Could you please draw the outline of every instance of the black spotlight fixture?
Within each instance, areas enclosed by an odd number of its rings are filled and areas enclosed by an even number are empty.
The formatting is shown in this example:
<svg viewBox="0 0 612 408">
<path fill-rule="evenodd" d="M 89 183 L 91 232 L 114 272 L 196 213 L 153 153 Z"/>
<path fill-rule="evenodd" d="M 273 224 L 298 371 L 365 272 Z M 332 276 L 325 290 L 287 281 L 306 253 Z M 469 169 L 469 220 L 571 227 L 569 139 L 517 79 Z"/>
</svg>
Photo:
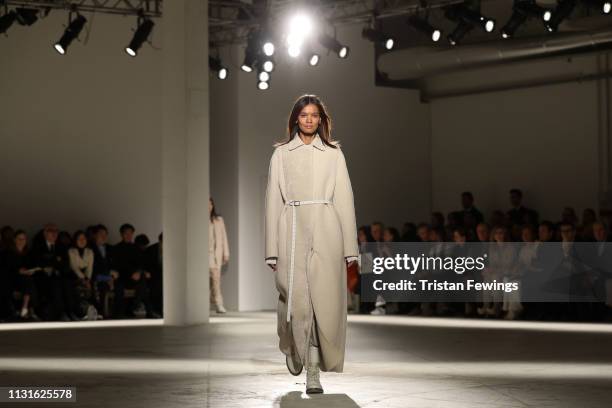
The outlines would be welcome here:
<svg viewBox="0 0 612 408">
<path fill-rule="evenodd" d="M 549 20 L 551 15 L 550 11 L 540 6 L 533 0 L 515 0 L 513 6 L 513 12 L 511 17 L 504 27 L 502 28 L 501 33 L 503 38 L 508 38 L 513 37 L 516 31 L 527 19 L 532 17 L 540 19 L 545 23 Z"/>
<path fill-rule="evenodd" d="M 549 32 L 556 32 L 560 23 L 571 14 L 574 9 L 576 5 L 576 0 L 558 0 L 557 6 L 553 9 L 550 15 L 550 19 L 545 23 L 547 28 Z"/>
<path fill-rule="evenodd" d="M 212 71 L 216 72 L 218 78 L 223 80 L 227 78 L 229 72 L 227 68 L 223 66 L 220 59 L 216 57 L 210 56 L 209 57 L 209 69 Z"/>
<path fill-rule="evenodd" d="M 386 50 L 392 50 L 395 44 L 395 39 L 392 37 L 379 30 L 367 27 L 362 30 L 362 37 L 367 39 L 375 43 L 381 44 Z"/>
<path fill-rule="evenodd" d="M 321 45 L 331 51 L 337 54 L 339 58 L 344 59 L 348 57 L 349 51 L 349 47 L 341 44 L 337 39 L 326 34 L 322 33 L 318 36 L 318 40 Z"/>
<path fill-rule="evenodd" d="M 125 49 L 125 51 L 128 55 L 132 57 L 136 57 L 140 48 L 148 39 L 152 31 L 154 26 L 154 22 L 150 19 L 145 17 L 141 9 L 138 16 L 137 27 L 135 31 L 132 39 L 129 44 Z"/>
<path fill-rule="evenodd" d="M 411 26 L 420 32 L 426 35 L 434 42 L 438 42 L 441 37 L 442 31 L 439 29 L 435 28 L 429 23 L 427 19 L 421 18 L 415 15 L 411 15 L 407 20 L 407 24 Z"/>
<path fill-rule="evenodd" d="M 28 8 L 16 8 L 15 11 L 17 15 L 16 17 L 17 21 L 20 25 L 29 26 L 35 23 L 38 19 L 37 15 L 39 11 L 38 9 Z"/>
<path fill-rule="evenodd" d="M 469 7 L 464 3 L 451 6 L 446 10 L 445 15 L 448 19 L 472 25 L 481 27 L 484 31 L 489 33 L 493 31 L 496 23 L 494 19 L 484 16 L 479 12 Z"/>
<path fill-rule="evenodd" d="M 6 32 L 12 25 L 16 19 L 17 18 L 17 14 L 16 12 L 12 10 L 13 11 L 8 11 L 0 17 L 0 34 L 6 33 Z"/>
<path fill-rule="evenodd" d="M 585 3 L 589 6 L 595 9 L 597 9 L 604 14 L 609 14 L 612 10 L 612 1 L 610 0 L 585 0 Z"/>
<path fill-rule="evenodd" d="M 66 53 L 67 49 L 74 39 L 78 38 L 78 36 L 84 27 L 84 26 L 87 21 L 85 17 L 80 14 L 73 8 L 69 14 L 69 23 L 62 36 L 59 41 L 54 44 L 54 48 L 59 54 L 63 55 Z M 74 14 L 76 17 L 72 18 Z"/>
<path fill-rule="evenodd" d="M 459 44 L 465 35 L 473 29 L 474 25 L 467 23 L 461 20 L 456 27 L 447 37 L 450 44 L 454 46 Z"/>
<path fill-rule="evenodd" d="M 258 51 L 258 42 L 257 35 L 253 30 L 249 35 L 247 42 L 247 46 L 245 50 L 245 55 L 241 69 L 245 72 L 249 73 L 253 71 L 253 67 L 258 57 L 259 52 Z"/>
</svg>

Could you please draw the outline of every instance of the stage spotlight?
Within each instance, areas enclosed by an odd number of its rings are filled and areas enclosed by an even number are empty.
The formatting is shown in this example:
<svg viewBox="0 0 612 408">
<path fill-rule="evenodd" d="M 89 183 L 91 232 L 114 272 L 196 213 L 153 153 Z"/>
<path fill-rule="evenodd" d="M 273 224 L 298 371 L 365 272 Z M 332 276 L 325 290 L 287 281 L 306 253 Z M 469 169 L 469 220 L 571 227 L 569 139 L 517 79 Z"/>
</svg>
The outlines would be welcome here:
<svg viewBox="0 0 612 408">
<path fill-rule="evenodd" d="M 308 63 L 310 66 L 314 66 L 318 65 L 320 58 L 320 56 L 319 55 L 315 53 L 311 53 L 308 57 Z"/>
<path fill-rule="evenodd" d="M 263 82 L 267 82 L 270 78 L 270 74 L 269 73 L 265 71 L 260 71 L 258 75 L 259 81 Z"/>
<path fill-rule="evenodd" d="M 313 24 L 311 18 L 306 14 L 298 13 L 289 20 L 288 27 L 288 33 L 286 39 L 287 50 L 290 57 L 297 58 L 301 53 L 302 46 L 308 37 L 310 36 L 313 29 Z"/>
<path fill-rule="evenodd" d="M 265 81 L 259 81 L 258 84 L 258 89 L 263 90 L 267 90 L 269 87 L 269 82 Z"/>
<path fill-rule="evenodd" d="M 556 6 L 552 12 L 550 18 L 546 23 L 547 30 L 551 32 L 556 32 L 560 23 L 571 14 L 576 5 L 576 0 L 559 0 Z"/>
<path fill-rule="evenodd" d="M 242 70 L 249 73 L 252 72 L 254 63 L 256 62 L 258 54 L 257 36 L 255 32 L 251 32 L 248 38 L 247 42 L 247 46 L 245 50 L 245 55 L 243 63 L 241 66 Z"/>
<path fill-rule="evenodd" d="M 420 18 L 415 15 L 408 18 L 407 23 L 418 31 L 423 33 L 429 37 L 433 42 L 437 42 L 441 37 L 441 30 L 434 28 L 427 20 Z"/>
<path fill-rule="evenodd" d="M 604 14 L 609 14 L 612 8 L 612 1 L 608 0 L 586 0 L 585 2 L 591 7 L 599 10 Z"/>
<path fill-rule="evenodd" d="M 467 24 L 475 26 L 480 26 L 485 32 L 492 32 L 495 27 L 495 20 L 491 18 L 483 16 L 478 12 L 469 8 L 463 4 L 448 7 L 445 14 L 448 19 L 455 21 L 461 21 Z"/>
<path fill-rule="evenodd" d="M 6 33 L 6 32 L 11 26 L 13 24 L 17 17 L 17 13 L 15 11 L 11 11 L 6 13 L 0 17 L 0 34 Z"/>
<path fill-rule="evenodd" d="M 228 72 L 227 68 L 224 67 L 221 62 L 220 59 L 210 56 L 209 57 L 209 69 L 217 73 L 217 77 L 222 80 L 227 78 Z"/>
<path fill-rule="evenodd" d="M 348 57 L 349 51 L 349 46 L 344 46 L 340 43 L 334 38 L 325 34 L 321 33 L 318 37 L 319 43 L 326 48 L 336 53 L 338 57 L 343 59 Z"/>
<path fill-rule="evenodd" d="M 535 0 L 515 0 L 513 7 L 513 13 L 510 19 L 501 31 L 503 39 L 513 37 L 517 29 L 530 17 L 534 17 L 541 19 L 545 22 L 550 19 L 550 11 L 543 8 L 536 4 Z"/>
<path fill-rule="evenodd" d="M 30 26 L 35 23 L 38 19 L 37 15 L 39 11 L 38 9 L 26 8 L 16 8 L 16 18 L 19 24 L 26 26 Z"/>
<path fill-rule="evenodd" d="M 84 26 L 87 21 L 85 17 L 77 13 L 77 16 L 72 20 L 70 22 L 64 33 L 58 42 L 53 45 L 55 49 L 59 54 L 63 55 L 66 53 L 67 49 L 74 39 L 76 39 L 82 30 Z M 72 15 L 72 12 L 69 14 Z"/>
<path fill-rule="evenodd" d="M 453 32 L 447 36 L 449 43 L 454 46 L 459 44 L 460 42 L 467 33 L 472 30 L 474 26 L 471 24 L 461 21 L 457 26 Z"/>
<path fill-rule="evenodd" d="M 269 59 L 268 59 L 264 61 L 262 65 L 264 71 L 268 72 L 272 72 L 274 69 L 275 65 L 273 60 Z"/>
<path fill-rule="evenodd" d="M 393 48 L 395 41 L 392 37 L 386 34 L 381 31 L 366 27 L 362 31 L 362 37 L 376 43 L 377 42 L 381 44 L 385 49 L 390 50 Z"/>
<path fill-rule="evenodd" d="M 273 43 L 269 41 L 268 41 L 263 44 L 262 49 L 265 55 L 267 56 L 271 56 L 274 54 L 275 48 Z"/>
<path fill-rule="evenodd" d="M 127 54 L 133 57 L 137 56 L 138 51 L 144 42 L 146 42 L 154 26 L 153 21 L 147 18 L 139 17 L 138 26 L 130 43 L 125 49 Z"/>
</svg>

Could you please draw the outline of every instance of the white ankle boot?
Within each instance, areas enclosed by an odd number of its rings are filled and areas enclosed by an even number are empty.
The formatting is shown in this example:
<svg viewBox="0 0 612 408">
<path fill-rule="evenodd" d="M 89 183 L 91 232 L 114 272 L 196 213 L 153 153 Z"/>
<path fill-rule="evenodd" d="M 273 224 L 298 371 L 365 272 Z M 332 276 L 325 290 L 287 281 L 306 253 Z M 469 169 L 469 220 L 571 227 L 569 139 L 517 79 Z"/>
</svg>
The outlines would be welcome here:
<svg viewBox="0 0 612 408">
<path fill-rule="evenodd" d="M 320 383 L 319 374 L 319 348 L 314 346 L 310 345 L 309 350 L 309 361 L 307 369 L 306 394 L 310 394 L 323 393 L 322 387 Z"/>
</svg>

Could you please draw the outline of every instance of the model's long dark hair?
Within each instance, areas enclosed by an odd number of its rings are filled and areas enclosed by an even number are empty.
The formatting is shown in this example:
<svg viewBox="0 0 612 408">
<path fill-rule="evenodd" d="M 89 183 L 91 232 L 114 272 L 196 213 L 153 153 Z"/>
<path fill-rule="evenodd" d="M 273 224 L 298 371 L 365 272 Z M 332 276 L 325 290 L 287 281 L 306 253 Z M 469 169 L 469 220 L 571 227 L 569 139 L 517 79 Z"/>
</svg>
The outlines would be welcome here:
<svg viewBox="0 0 612 408">
<path fill-rule="evenodd" d="M 210 220 L 212 221 L 218 217 L 219 216 L 221 215 L 216 212 L 216 207 L 214 201 L 212 197 L 210 197 L 211 205 L 212 203 L 212 208 L 210 216 Z"/>
<path fill-rule="evenodd" d="M 321 122 L 317 129 L 317 132 L 324 144 L 333 148 L 337 148 L 339 144 L 338 142 L 332 143 L 332 120 L 324 104 L 318 96 L 311 94 L 304 94 L 298 98 L 295 102 L 288 119 L 287 131 L 287 135 L 285 140 L 274 144 L 275 147 L 289 143 L 295 137 L 296 137 L 299 130 L 298 117 L 304 107 L 310 104 L 313 104 L 317 106 L 321 117 Z"/>
</svg>

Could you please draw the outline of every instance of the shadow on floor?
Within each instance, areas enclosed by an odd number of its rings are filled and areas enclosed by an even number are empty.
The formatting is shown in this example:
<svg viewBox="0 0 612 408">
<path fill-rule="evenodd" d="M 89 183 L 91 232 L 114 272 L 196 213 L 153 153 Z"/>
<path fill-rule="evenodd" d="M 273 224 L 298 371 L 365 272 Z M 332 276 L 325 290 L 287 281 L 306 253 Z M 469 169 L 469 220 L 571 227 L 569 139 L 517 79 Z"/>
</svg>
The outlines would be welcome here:
<svg viewBox="0 0 612 408">
<path fill-rule="evenodd" d="M 346 394 L 320 394 L 310 395 L 297 391 L 292 391 L 282 396 L 275 406 L 281 408 L 313 408 L 317 407 L 334 408 L 359 408 L 359 405 Z"/>
</svg>

